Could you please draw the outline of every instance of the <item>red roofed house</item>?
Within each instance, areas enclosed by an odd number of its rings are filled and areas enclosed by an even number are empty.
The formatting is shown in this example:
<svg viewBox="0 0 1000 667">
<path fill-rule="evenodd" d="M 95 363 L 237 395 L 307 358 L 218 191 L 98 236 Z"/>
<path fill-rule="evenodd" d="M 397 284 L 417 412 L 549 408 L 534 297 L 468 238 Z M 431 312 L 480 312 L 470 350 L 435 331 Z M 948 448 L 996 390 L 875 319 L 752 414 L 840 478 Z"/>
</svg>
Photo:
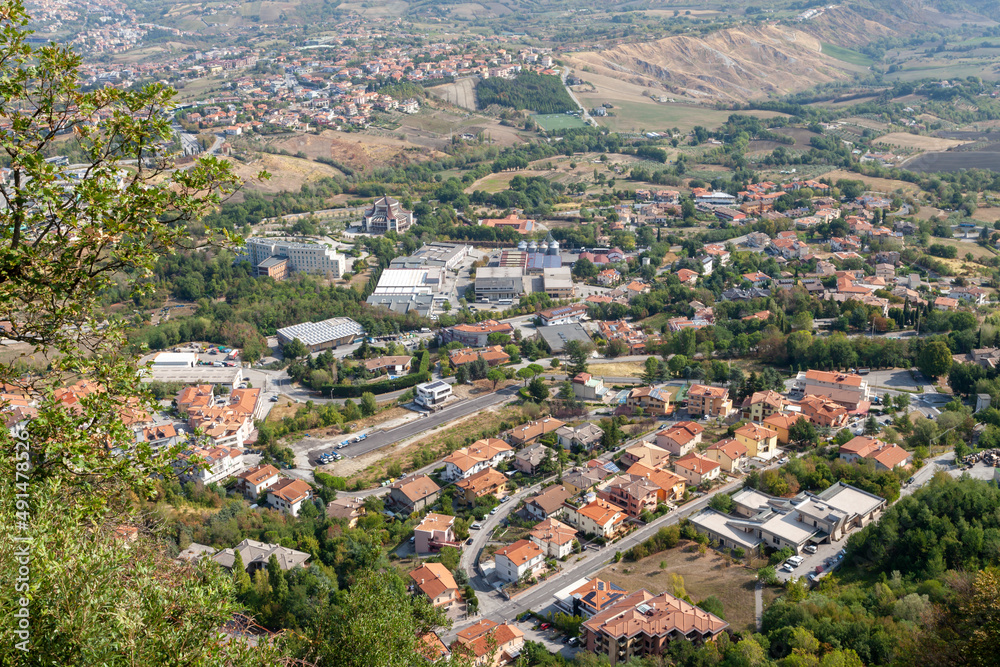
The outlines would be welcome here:
<svg viewBox="0 0 1000 667">
<path fill-rule="evenodd" d="M 840 447 L 840 459 L 850 463 L 863 459 L 873 459 L 877 470 L 892 470 L 898 467 L 908 466 L 912 461 L 912 454 L 892 443 L 886 443 L 876 439 L 863 436 L 857 436 Z"/>
<path fill-rule="evenodd" d="M 706 457 L 718 463 L 725 472 L 730 473 L 735 473 L 740 471 L 742 467 L 747 461 L 747 457 L 748 451 L 746 446 L 733 439 L 724 439 L 708 447 L 705 453 Z"/>
<path fill-rule="evenodd" d="M 524 633 L 516 627 L 506 624 L 499 625 L 488 619 L 484 619 L 476 624 L 459 632 L 456 640 L 451 647 L 452 655 L 469 658 L 475 667 L 499 667 L 514 663 L 524 645 Z"/>
<path fill-rule="evenodd" d="M 512 583 L 519 581 L 524 577 L 529 577 L 535 574 L 544 564 L 546 553 L 538 544 L 530 540 L 522 539 L 498 551 L 494 555 L 495 570 L 498 578 L 504 581 Z"/>
<path fill-rule="evenodd" d="M 689 421 L 682 421 L 656 433 L 656 445 L 676 456 L 683 456 L 693 450 L 701 441 L 704 428 L 695 422 Z"/>
<path fill-rule="evenodd" d="M 686 479 L 689 484 L 696 486 L 708 481 L 718 478 L 721 470 L 720 464 L 710 459 L 695 453 L 691 453 L 686 456 L 674 461 L 673 467 L 675 472 Z"/>
<path fill-rule="evenodd" d="M 681 283 L 693 286 L 696 282 L 699 274 L 696 272 L 682 267 L 676 274 Z"/>
<path fill-rule="evenodd" d="M 458 586 L 451 572 L 442 563 L 427 563 L 409 573 L 415 587 L 428 598 L 434 607 L 444 606 L 447 610 L 458 598 Z"/>
</svg>

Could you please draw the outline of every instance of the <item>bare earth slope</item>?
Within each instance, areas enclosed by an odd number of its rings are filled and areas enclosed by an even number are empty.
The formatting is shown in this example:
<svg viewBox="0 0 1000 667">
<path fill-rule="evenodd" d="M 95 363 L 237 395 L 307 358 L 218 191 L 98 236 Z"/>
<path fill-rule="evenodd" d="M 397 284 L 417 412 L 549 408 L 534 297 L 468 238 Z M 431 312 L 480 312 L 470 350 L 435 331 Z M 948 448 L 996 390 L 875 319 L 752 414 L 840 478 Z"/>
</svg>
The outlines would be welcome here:
<svg viewBox="0 0 1000 667">
<path fill-rule="evenodd" d="M 783 26 L 763 25 L 722 30 L 704 37 L 677 36 L 644 43 L 621 45 L 605 51 L 576 53 L 567 58 L 570 65 L 644 85 L 657 87 L 660 83 L 673 95 L 691 98 L 740 101 L 755 98 L 782 95 L 808 88 L 820 83 L 847 78 L 848 74 L 842 63 L 822 54 L 820 40 L 800 30 Z"/>
</svg>

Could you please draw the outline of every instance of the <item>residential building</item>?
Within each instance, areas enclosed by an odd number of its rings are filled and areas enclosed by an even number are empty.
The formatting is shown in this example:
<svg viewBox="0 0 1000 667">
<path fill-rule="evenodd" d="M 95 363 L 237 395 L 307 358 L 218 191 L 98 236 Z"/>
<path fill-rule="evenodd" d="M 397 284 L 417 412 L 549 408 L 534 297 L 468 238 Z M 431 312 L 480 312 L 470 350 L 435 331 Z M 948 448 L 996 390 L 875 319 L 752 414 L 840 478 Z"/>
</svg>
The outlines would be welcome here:
<svg viewBox="0 0 1000 667">
<path fill-rule="evenodd" d="M 366 514 L 366 509 L 362 499 L 346 496 L 342 496 L 334 499 L 327 504 L 326 513 L 329 518 L 345 520 L 349 528 L 353 528 L 357 527 L 358 519 Z"/>
<path fill-rule="evenodd" d="M 687 411 L 690 416 L 727 417 L 732 410 L 732 401 L 727 388 L 694 384 L 689 389 L 687 395 Z"/>
<path fill-rule="evenodd" d="M 699 274 L 695 271 L 685 268 L 681 268 L 676 274 L 682 285 L 695 286 Z"/>
<path fill-rule="evenodd" d="M 414 587 L 427 597 L 434 607 L 450 608 L 458 599 L 458 586 L 451 572 L 442 563 L 424 563 L 422 566 L 410 572 L 409 575 Z"/>
<path fill-rule="evenodd" d="M 507 495 L 507 477 L 493 468 L 487 468 L 457 481 L 456 486 L 461 494 L 463 502 L 470 506 L 475 505 L 478 499 L 488 495 L 501 499 Z"/>
<path fill-rule="evenodd" d="M 682 639 L 699 643 L 713 640 L 730 626 L 726 621 L 693 605 L 666 593 L 655 596 L 644 589 L 621 598 L 594 615 L 581 626 L 581 642 L 588 651 L 607 657 L 612 666 L 629 662 L 634 658 L 665 655 L 671 640 Z"/>
<path fill-rule="evenodd" d="M 415 551 L 419 554 L 439 551 L 442 546 L 461 547 L 461 543 L 457 541 L 453 528 L 455 517 L 436 513 L 428 513 L 414 530 L 414 541 Z"/>
<path fill-rule="evenodd" d="M 676 474 L 661 468 L 652 468 L 641 463 L 635 463 L 627 469 L 628 475 L 644 477 L 657 487 L 657 504 L 683 500 L 687 484 L 684 478 Z"/>
<path fill-rule="evenodd" d="M 389 505 L 408 515 L 425 509 L 435 503 L 441 495 L 441 489 L 430 477 L 426 475 L 406 477 L 392 484 L 387 499 Z"/>
<path fill-rule="evenodd" d="M 772 414 L 781 413 L 790 402 L 784 396 L 771 390 L 754 392 L 754 393 L 746 398 L 741 406 L 742 414 L 743 418 L 756 422 L 760 422 Z"/>
<path fill-rule="evenodd" d="M 214 387 L 210 384 L 193 385 L 186 387 L 180 391 L 175 399 L 177 410 L 181 417 L 187 418 L 189 412 L 198 410 L 204 408 L 212 407 L 214 403 Z"/>
<path fill-rule="evenodd" d="M 655 511 L 658 501 L 658 495 L 659 487 L 649 481 L 646 477 L 624 474 L 609 480 L 607 484 L 598 492 L 598 497 L 608 501 L 624 509 L 630 517 L 639 517 L 644 511 Z"/>
<path fill-rule="evenodd" d="M 802 413 L 796 412 L 790 413 L 777 413 L 765 418 L 762 423 L 765 427 L 776 432 L 778 445 L 787 445 L 789 441 L 789 429 L 800 419 L 805 418 Z"/>
<path fill-rule="evenodd" d="M 670 454 L 668 451 L 658 446 L 644 442 L 641 442 L 628 447 L 621 453 L 620 460 L 625 466 L 629 466 L 640 463 L 651 468 L 659 467 L 668 461 Z"/>
<path fill-rule="evenodd" d="M 626 401 L 626 406 L 635 414 L 640 409 L 646 414 L 661 416 L 669 414 L 673 411 L 670 404 L 671 396 L 665 387 L 646 386 L 635 388 L 629 391 Z"/>
<path fill-rule="evenodd" d="M 611 474 L 602 468 L 590 468 L 586 469 L 581 469 L 571 470 L 563 475 L 562 484 L 569 490 L 572 495 L 577 495 L 593 488 L 598 485 Z"/>
<path fill-rule="evenodd" d="M 267 488 L 267 502 L 273 508 L 293 516 L 297 516 L 303 504 L 312 497 L 312 488 L 306 481 L 299 479 L 282 478 Z"/>
<path fill-rule="evenodd" d="M 174 467 L 181 481 L 198 481 L 205 485 L 216 483 L 241 472 L 245 469 L 242 450 L 237 448 L 219 447 L 205 448 L 197 446 L 193 446 L 180 453 Z"/>
<path fill-rule="evenodd" d="M 478 348 L 487 346 L 490 335 L 495 333 L 509 336 L 513 334 L 513 327 L 510 323 L 493 320 L 486 320 L 481 322 L 469 324 L 461 324 L 441 329 L 439 333 L 440 341 L 442 345 L 452 342 L 459 342 L 469 347 Z"/>
<path fill-rule="evenodd" d="M 554 458 L 554 455 L 550 449 L 538 442 L 536 442 L 515 453 L 513 467 L 527 475 L 532 476 L 539 472 L 540 468 L 547 458 Z"/>
<path fill-rule="evenodd" d="M 564 511 L 563 504 L 574 495 L 571 491 L 561 484 L 555 484 L 548 487 L 526 502 L 525 510 L 531 517 L 540 520 L 563 516 Z"/>
<path fill-rule="evenodd" d="M 600 336 L 609 343 L 614 340 L 618 340 L 624 343 L 629 349 L 629 354 L 642 354 L 645 350 L 645 343 L 648 337 L 639 329 L 635 328 L 629 323 L 624 320 L 616 321 L 598 321 L 598 328 Z"/>
<path fill-rule="evenodd" d="M 689 485 L 697 486 L 701 484 L 718 478 L 722 469 L 719 463 L 696 453 L 691 453 L 673 462 L 673 471 L 686 480 Z"/>
<path fill-rule="evenodd" d="M 520 218 L 517 213 L 512 213 L 505 218 L 495 219 L 479 219 L 479 225 L 494 228 L 507 228 L 515 230 L 519 234 L 526 235 L 535 232 L 535 221 L 531 219 Z"/>
<path fill-rule="evenodd" d="M 392 230 L 402 235 L 413 225 L 415 220 L 412 212 L 404 209 L 398 201 L 388 196 L 384 196 L 373 201 L 373 206 L 365 211 L 362 218 L 362 230 L 367 233 L 376 234 L 384 234 Z"/>
<path fill-rule="evenodd" d="M 605 500 L 598 498 L 589 503 L 578 508 L 567 504 L 565 513 L 566 521 L 577 528 L 580 532 L 609 538 L 614 536 L 624 528 L 624 524 L 627 514 L 624 509 Z"/>
<path fill-rule="evenodd" d="M 347 269 L 347 258 L 326 245 L 268 238 L 249 238 L 246 242 L 246 250 L 250 263 L 254 270 L 254 275 L 270 277 L 280 281 L 291 274 L 305 273 L 339 279 Z"/>
<path fill-rule="evenodd" d="M 708 447 L 704 455 L 708 458 L 718 463 L 723 471 L 732 474 L 741 472 L 743 467 L 747 462 L 748 454 L 748 450 L 746 446 L 734 439 L 730 438 L 719 441 Z"/>
<path fill-rule="evenodd" d="M 595 378 L 588 373 L 581 373 L 572 378 L 572 385 L 575 397 L 584 401 L 604 401 L 607 391 L 601 378 Z"/>
<path fill-rule="evenodd" d="M 439 380 L 420 384 L 415 387 L 415 403 L 426 408 L 433 408 L 446 402 L 448 398 L 454 394 L 450 384 Z"/>
<path fill-rule="evenodd" d="M 581 617 L 587 619 L 609 607 L 628 595 L 627 591 L 612 583 L 595 578 L 580 585 L 580 580 L 571 585 L 572 590 L 568 591 L 566 595 L 556 594 L 556 606 L 568 615 Z"/>
<path fill-rule="evenodd" d="M 777 432 L 752 422 L 744 425 L 734 431 L 736 441 L 746 447 L 749 457 L 770 460 L 777 452 Z"/>
<path fill-rule="evenodd" d="M 552 326 L 576 323 L 586 316 L 589 307 L 583 303 L 577 303 L 563 306 L 559 306 L 540 311 L 537 315 L 543 326 Z"/>
<path fill-rule="evenodd" d="M 452 350 L 449 353 L 449 360 L 452 366 L 456 368 L 473 362 L 483 358 L 490 367 L 506 364 L 510 360 L 510 356 L 504 351 L 502 346 L 497 345 L 478 349 L 468 348 Z"/>
<path fill-rule="evenodd" d="M 528 537 L 541 548 L 545 556 L 560 559 L 568 557 L 573 551 L 573 544 L 576 540 L 576 530 L 570 526 L 552 518 L 548 518 L 535 525 Z"/>
<path fill-rule="evenodd" d="M 813 423 L 819 426 L 834 428 L 841 426 L 847 421 L 848 411 L 844 406 L 824 396 L 807 395 L 799 400 L 800 414 Z"/>
<path fill-rule="evenodd" d="M 498 551 L 494 555 L 495 571 L 498 578 L 504 582 L 515 583 L 523 577 L 530 577 L 543 567 L 546 553 L 540 545 L 530 540 L 522 539 Z"/>
<path fill-rule="evenodd" d="M 862 403 L 868 403 L 870 395 L 870 389 L 866 380 L 858 374 L 850 374 L 812 370 L 807 370 L 798 374 L 795 383 L 795 387 L 801 390 L 804 395 L 812 395 L 825 397 L 841 405 L 851 411 L 858 410 Z"/>
<path fill-rule="evenodd" d="M 484 619 L 478 623 L 458 633 L 457 639 L 451 646 L 452 655 L 472 661 L 473 667 L 497 667 L 513 664 L 524 646 L 524 633 L 514 625 L 498 624 L 488 619 Z"/>
<path fill-rule="evenodd" d="M 540 420 L 527 423 L 511 429 L 508 435 L 508 440 L 516 446 L 522 446 L 533 443 L 546 434 L 557 431 L 561 427 L 565 426 L 565 422 L 552 418 L 545 418 Z"/>
<path fill-rule="evenodd" d="M 146 443 L 154 449 L 166 447 L 171 447 L 181 442 L 183 434 L 179 434 L 173 424 L 161 424 L 142 428 L 143 429 L 137 431 L 137 441 Z M 33 409 L 29 406 L 20 406 L 14 409 L 28 413 Z"/>
<path fill-rule="evenodd" d="M 840 459 L 850 463 L 865 459 L 873 460 L 877 470 L 893 470 L 898 467 L 906 467 L 912 463 L 912 453 L 907 451 L 893 443 L 886 443 L 876 439 L 863 436 L 857 436 L 840 447 L 839 454 Z"/>
<path fill-rule="evenodd" d="M 675 456 L 683 456 L 690 452 L 702 441 L 703 427 L 695 422 L 689 421 L 680 421 L 656 433 L 656 445 Z"/>
<path fill-rule="evenodd" d="M 602 441 L 604 432 L 601 428 L 591 422 L 586 422 L 575 427 L 569 426 L 563 426 L 556 430 L 558 444 L 565 449 L 573 449 L 585 451 L 589 451 L 600 445 Z"/>
<path fill-rule="evenodd" d="M 278 482 L 280 476 L 277 468 L 269 464 L 252 468 L 238 475 L 237 488 L 248 500 L 256 500 L 260 494 Z"/>
<path fill-rule="evenodd" d="M 211 559 L 227 570 L 231 570 L 234 564 L 237 552 L 239 553 L 245 569 L 251 576 L 259 570 L 266 570 L 270 557 L 274 556 L 277 560 L 279 568 L 284 571 L 288 571 L 298 566 L 304 566 L 311 556 L 307 553 L 294 550 L 275 544 L 271 544 L 245 539 L 233 548 L 224 549 L 212 555 Z"/>
<path fill-rule="evenodd" d="M 462 448 L 457 450 L 444 459 L 445 469 L 441 476 L 443 480 L 452 481 L 464 478 L 488 468 L 496 467 L 502 460 L 514 458 L 514 449 L 502 440 L 490 438 L 477 441 L 468 447 Z"/>
<path fill-rule="evenodd" d="M 380 374 L 385 373 L 391 375 L 401 375 L 406 374 L 410 370 L 412 359 L 410 356 L 384 356 L 371 359 L 365 360 L 364 365 L 369 372 Z"/>
<path fill-rule="evenodd" d="M 612 286 L 617 284 L 621 280 L 621 276 L 620 272 L 613 268 L 609 268 L 598 273 L 597 281 L 600 285 L 607 286 Z"/>
</svg>

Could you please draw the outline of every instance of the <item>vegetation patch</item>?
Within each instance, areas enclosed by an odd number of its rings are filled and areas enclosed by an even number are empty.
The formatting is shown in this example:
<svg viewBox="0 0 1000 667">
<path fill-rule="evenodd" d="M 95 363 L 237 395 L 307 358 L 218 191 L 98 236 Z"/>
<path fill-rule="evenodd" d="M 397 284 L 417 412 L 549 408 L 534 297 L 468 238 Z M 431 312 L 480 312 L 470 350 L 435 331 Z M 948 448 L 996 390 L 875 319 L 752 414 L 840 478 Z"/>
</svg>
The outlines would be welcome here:
<svg viewBox="0 0 1000 667">
<path fill-rule="evenodd" d="M 493 104 L 518 110 L 528 109 L 541 114 L 551 114 L 574 110 L 578 108 L 569 95 L 559 77 L 528 72 L 522 72 L 513 79 L 489 78 L 478 83 L 476 90 L 477 104 L 481 109 Z"/>
</svg>

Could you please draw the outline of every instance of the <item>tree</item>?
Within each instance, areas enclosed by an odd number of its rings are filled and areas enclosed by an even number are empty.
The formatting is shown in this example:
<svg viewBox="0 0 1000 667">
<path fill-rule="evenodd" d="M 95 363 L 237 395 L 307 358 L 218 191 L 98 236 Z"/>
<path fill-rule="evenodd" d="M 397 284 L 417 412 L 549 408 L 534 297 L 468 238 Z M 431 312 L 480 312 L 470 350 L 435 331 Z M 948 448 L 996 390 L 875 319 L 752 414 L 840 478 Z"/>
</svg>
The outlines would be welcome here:
<svg viewBox="0 0 1000 667">
<path fill-rule="evenodd" d="M 461 385 L 468 384 L 469 382 L 469 374 L 468 370 L 467 365 L 463 364 L 463 365 L 457 367 L 455 374 L 456 382 Z"/>
<path fill-rule="evenodd" d="M 361 397 L 360 408 L 362 415 L 366 417 L 373 415 L 378 411 L 378 405 L 374 394 L 370 392 L 364 392 Z"/>
<path fill-rule="evenodd" d="M 810 421 L 804 418 L 799 418 L 789 429 L 789 441 L 801 447 L 807 447 L 815 445 L 818 440 L 818 435 L 814 426 Z"/>
<path fill-rule="evenodd" d="M 252 583 L 244 565 L 240 552 L 236 551 L 234 557 L 234 561 L 231 569 L 233 577 L 234 587 L 235 593 L 241 597 L 245 596 L 251 589 Z"/>
<path fill-rule="evenodd" d="M 918 356 L 917 361 L 917 366 L 922 373 L 932 379 L 936 379 L 941 376 L 947 374 L 952 365 L 952 354 L 948 347 L 945 343 L 938 341 L 933 341 L 925 346 Z"/>
<path fill-rule="evenodd" d="M 564 353 L 569 357 L 570 365 L 567 369 L 569 375 L 574 376 L 588 371 L 588 362 L 590 354 L 593 352 L 593 345 L 576 340 L 570 340 L 565 344 Z"/>
<path fill-rule="evenodd" d="M 529 393 L 536 402 L 540 402 L 549 397 L 549 390 L 544 381 L 541 377 L 536 377 L 531 382 L 529 386 Z"/>
<path fill-rule="evenodd" d="M 616 339 L 609 342 L 606 349 L 606 356 L 613 358 L 616 358 L 622 356 L 627 355 L 629 351 L 628 345 L 620 340 Z"/>
<path fill-rule="evenodd" d="M 499 368 L 491 368 L 487 373 L 486 377 L 493 383 L 493 389 L 495 390 L 498 383 L 506 379 L 506 376 L 503 371 Z"/>
<path fill-rule="evenodd" d="M 285 359 L 292 360 L 309 356 L 309 350 L 301 340 L 296 338 L 291 341 L 282 347 L 282 354 Z"/>
</svg>

